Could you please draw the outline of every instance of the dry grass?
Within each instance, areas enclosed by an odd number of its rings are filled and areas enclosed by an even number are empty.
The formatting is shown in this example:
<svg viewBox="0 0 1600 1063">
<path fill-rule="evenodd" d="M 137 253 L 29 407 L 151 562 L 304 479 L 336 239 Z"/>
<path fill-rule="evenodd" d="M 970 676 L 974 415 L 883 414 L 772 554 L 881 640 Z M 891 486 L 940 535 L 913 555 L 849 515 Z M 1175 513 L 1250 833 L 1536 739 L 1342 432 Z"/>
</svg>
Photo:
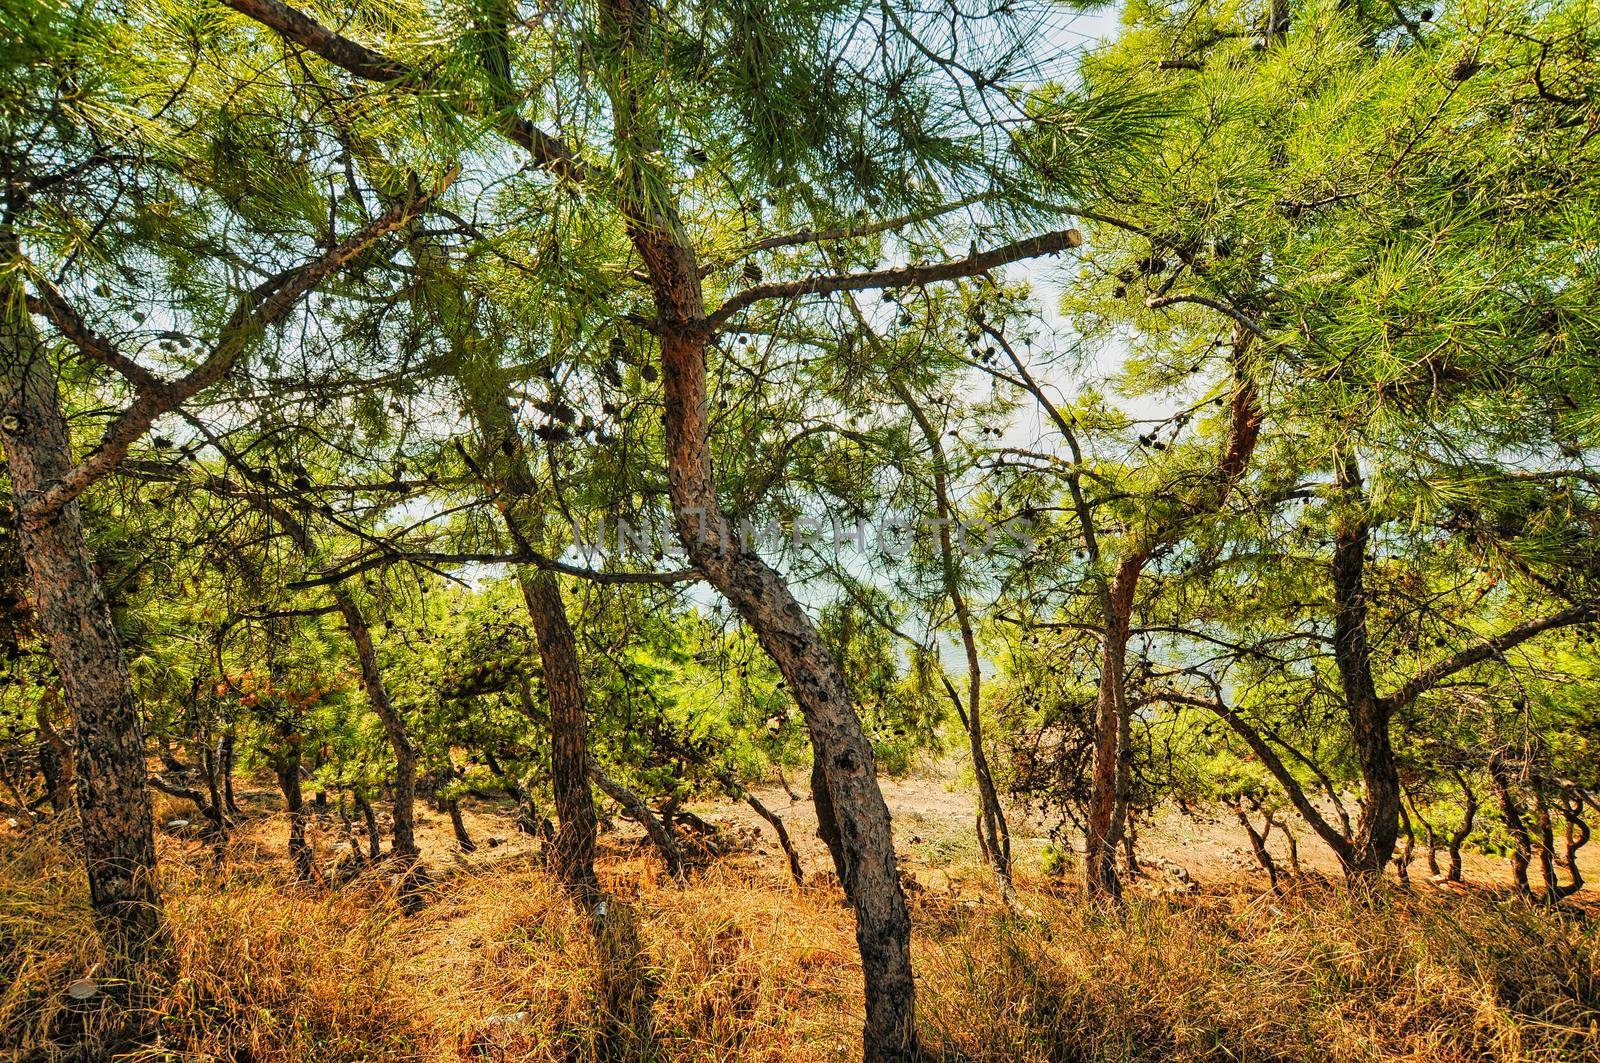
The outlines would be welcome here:
<svg viewBox="0 0 1600 1063">
<path fill-rule="evenodd" d="M 681 890 L 659 882 L 649 860 L 613 846 L 602 869 L 612 901 L 600 940 L 523 853 L 439 865 L 438 898 L 419 915 L 404 917 L 377 880 L 330 893 L 286 888 L 278 865 L 239 860 L 229 874 L 208 869 L 198 849 L 169 853 L 167 893 L 181 972 L 133 1022 L 144 1041 L 113 1051 L 130 1020 L 106 992 L 76 1005 L 64 987 L 96 972 L 97 951 L 75 866 L 57 839 L 0 839 L 0 1047 L 26 1058 L 66 1057 L 51 1045 L 91 1044 L 81 1058 L 286 1060 L 690 1060 L 819 1061 L 859 1054 L 859 979 L 850 914 L 831 891 L 790 891 L 776 866 L 730 859 Z M 1196 900 L 1134 900 L 1123 914 L 1092 910 L 1066 898 L 1026 890 L 1039 919 L 1024 920 L 935 891 L 918 895 L 916 945 L 924 1035 L 948 1057 L 978 1060 L 1600 1060 L 1600 947 L 1592 923 L 1486 897 L 1382 897 L 1365 904 L 1337 892 L 1282 898 L 1223 892 Z"/>
</svg>

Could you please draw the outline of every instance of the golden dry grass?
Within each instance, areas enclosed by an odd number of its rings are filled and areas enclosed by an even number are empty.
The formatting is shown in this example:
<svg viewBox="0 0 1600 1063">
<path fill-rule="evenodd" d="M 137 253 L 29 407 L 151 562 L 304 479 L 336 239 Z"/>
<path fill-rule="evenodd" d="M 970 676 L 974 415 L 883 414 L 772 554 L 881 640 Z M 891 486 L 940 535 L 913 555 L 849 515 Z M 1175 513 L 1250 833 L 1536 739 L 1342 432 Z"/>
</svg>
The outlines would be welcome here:
<svg viewBox="0 0 1600 1063">
<path fill-rule="evenodd" d="M 69 1042 L 96 1045 L 80 1058 L 290 1060 L 691 1060 L 818 1061 L 850 1059 L 859 1053 L 859 979 L 850 914 L 833 890 L 790 890 L 779 869 L 747 857 L 724 860 L 681 889 L 661 882 L 650 859 L 612 843 L 601 870 L 612 900 L 600 941 L 523 850 L 438 863 L 435 899 L 418 914 L 405 916 L 378 875 L 332 892 L 292 887 L 246 838 L 226 871 L 210 867 L 201 848 L 167 845 L 167 894 L 181 972 L 134 1022 L 142 1043 L 117 1045 L 129 1022 L 107 994 L 74 1004 L 64 987 L 96 971 L 97 949 L 76 869 L 58 838 L 0 839 L 0 1045 L 20 1058 L 65 1058 Z M 915 894 L 916 950 L 923 1035 L 946 1058 L 980 1060 L 1600 1061 L 1600 946 L 1593 923 L 1490 897 L 1384 895 L 1363 902 L 1333 890 L 1284 898 L 1236 891 L 1182 899 L 1134 899 L 1122 913 L 1094 909 L 1043 889 L 1024 889 L 1037 918 L 1014 919 L 965 888 L 957 896 L 938 891 Z"/>
</svg>

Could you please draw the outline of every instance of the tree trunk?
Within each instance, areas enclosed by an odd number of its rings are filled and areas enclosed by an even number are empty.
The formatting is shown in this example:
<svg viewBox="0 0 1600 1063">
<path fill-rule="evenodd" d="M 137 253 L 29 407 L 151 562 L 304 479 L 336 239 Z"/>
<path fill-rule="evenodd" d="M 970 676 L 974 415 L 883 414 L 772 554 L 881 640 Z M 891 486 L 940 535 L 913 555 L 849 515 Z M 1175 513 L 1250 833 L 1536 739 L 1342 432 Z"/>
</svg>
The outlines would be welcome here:
<svg viewBox="0 0 1600 1063">
<path fill-rule="evenodd" d="M 828 789 L 820 755 L 814 751 L 811 773 L 811 791 L 817 823 L 816 836 L 823 842 L 829 853 L 842 889 L 846 879 L 846 861 L 836 815 Z"/>
<path fill-rule="evenodd" d="M 364 689 L 370 706 L 381 722 L 396 763 L 393 805 L 393 833 L 392 854 L 404 861 L 414 861 L 420 853 L 415 838 L 416 751 L 403 718 L 393 703 L 382 675 L 370 629 L 360 608 L 346 590 L 336 585 L 333 592 L 347 631 L 355 646 Z"/>
<path fill-rule="evenodd" d="M 796 887 L 803 886 L 803 870 L 798 856 L 782 819 L 770 810 L 752 794 L 747 791 L 743 795 L 747 804 L 773 828 L 787 861 L 791 877 Z"/>
<path fill-rule="evenodd" d="M 1530 835 L 1511 788 L 1509 773 L 1500 755 L 1496 753 L 1490 757 L 1488 768 L 1491 781 L 1501 806 L 1502 816 L 1513 839 L 1513 851 L 1511 859 L 1514 884 L 1518 892 L 1528 896 L 1532 894 L 1528 873 L 1532 855 L 1532 844 Z"/>
<path fill-rule="evenodd" d="M 559 826 L 548 857 L 560 881 L 587 907 L 598 901 L 599 887 L 593 864 L 599 829 L 589 780 L 588 717 L 575 640 L 565 610 L 556 576 L 546 570 L 520 570 L 519 580 L 534 629 L 543 669 L 544 684 L 549 702 L 552 751 L 552 787 Z"/>
<path fill-rule="evenodd" d="M 1366 551 L 1370 535 L 1360 474 L 1353 454 L 1341 452 L 1336 463 L 1335 485 L 1345 497 L 1346 510 L 1341 514 L 1335 531 L 1332 579 L 1336 610 L 1334 621 L 1334 652 L 1366 797 L 1354 845 L 1354 862 L 1346 868 L 1346 873 L 1367 878 L 1380 873 L 1393 854 L 1398 836 L 1401 807 L 1399 778 L 1391 743 L 1388 704 L 1378 695 L 1372 673 L 1364 573 Z"/>
<path fill-rule="evenodd" d="M 1583 818 L 1584 804 L 1580 795 L 1565 794 L 1560 807 L 1566 822 L 1563 864 L 1569 876 L 1569 883 L 1557 887 L 1556 900 L 1563 900 L 1579 891 L 1585 882 L 1578 863 L 1578 851 L 1590 840 L 1591 830 Z"/>
<path fill-rule="evenodd" d="M 871 1060 L 913 1060 L 918 1054 L 910 948 L 910 920 L 898 871 L 888 810 L 879 787 L 871 750 L 838 665 L 782 577 L 733 534 L 717 496 L 708 435 L 705 306 L 697 255 L 672 203 L 645 171 L 644 157 L 662 147 L 655 112 L 640 100 L 639 87 L 623 79 L 608 86 L 618 117 L 615 134 L 620 157 L 627 160 L 618 178 L 627 233 L 648 272 L 655 300 L 662 369 L 668 489 L 678 536 L 693 563 L 749 624 L 793 691 L 806 721 L 836 819 L 844 863 L 844 888 L 855 908 L 865 990 L 864 1055 Z M 603 47 L 614 48 L 624 66 L 647 50 L 651 9 L 639 0 L 603 0 L 599 9 L 599 34 Z"/>
<path fill-rule="evenodd" d="M 683 882 L 684 866 L 681 853 L 672 834 L 669 823 L 670 811 L 663 817 L 658 817 L 639 796 L 609 776 L 591 759 L 589 766 L 592 778 L 602 791 L 622 806 L 624 815 L 640 825 L 662 856 L 668 875 L 676 882 Z"/>
<path fill-rule="evenodd" d="M 234 726 L 230 723 L 222 738 L 221 746 L 222 756 L 221 774 L 223 785 L 223 795 L 227 811 L 232 815 L 237 816 L 241 815 L 234 792 L 235 742 Z"/>
<path fill-rule="evenodd" d="M 48 513 L 29 512 L 33 500 L 65 476 L 74 465 L 70 434 L 61 409 L 54 370 L 29 318 L 14 268 L 0 288 L 0 364 L 5 390 L 0 409 L 0 426 L 18 518 L 18 533 L 38 629 L 45 636 L 75 722 L 77 803 L 91 904 L 114 967 L 136 967 L 147 962 L 165 963 L 170 945 L 163 918 L 141 724 L 122 647 L 103 588 L 95 574 L 76 500 Z M 19 255 L 14 236 L 3 236 L 3 260 L 13 264 Z"/>
<path fill-rule="evenodd" d="M 471 853 L 476 851 L 477 847 L 466 828 L 461 813 L 459 796 L 446 799 L 446 810 L 449 816 L 458 848 L 462 853 Z"/>
<path fill-rule="evenodd" d="M 948 492 L 948 461 L 938 427 L 927 417 L 908 388 L 891 379 L 891 384 L 918 426 L 931 452 L 933 486 L 938 523 L 942 581 L 956 620 L 964 652 L 967 672 L 967 693 L 964 711 L 959 697 L 955 700 L 967 736 L 979 797 L 977 825 L 979 848 L 994 872 L 1001 892 L 1009 903 L 1014 901 L 1009 830 L 990 769 L 983 738 L 981 683 L 981 662 L 971 615 L 963 590 L 950 526 L 958 518 Z"/>
<path fill-rule="evenodd" d="M 1255 858 L 1268 875 L 1270 887 L 1275 891 L 1279 890 L 1279 871 L 1266 845 L 1266 839 L 1271 827 L 1270 815 L 1264 830 L 1258 832 L 1251 822 L 1244 804 L 1241 800 L 1235 804 L 1235 813 L 1238 821 L 1247 833 Z"/>
<path fill-rule="evenodd" d="M 1111 585 L 1107 622 L 1101 634 L 1101 665 L 1095 716 L 1090 802 L 1087 815 L 1084 864 L 1086 888 L 1091 896 L 1120 896 L 1120 884 L 1115 868 L 1116 826 L 1119 790 L 1127 790 L 1125 781 L 1119 788 L 1121 736 L 1126 732 L 1126 659 L 1134 597 L 1147 555 L 1137 551 L 1120 562 Z"/>
<path fill-rule="evenodd" d="M 304 804 L 301 776 L 303 736 L 289 722 L 278 726 L 279 747 L 273 761 L 273 768 L 285 801 L 289 824 L 288 848 L 297 878 L 308 881 L 315 878 L 315 870 L 306 833 L 308 814 Z"/>
<path fill-rule="evenodd" d="M 1447 881 L 1458 883 L 1462 881 L 1462 847 L 1473 829 L 1475 816 L 1478 808 L 1478 800 L 1470 783 L 1464 775 L 1457 775 L 1457 779 L 1463 791 L 1465 804 L 1463 820 L 1460 827 L 1451 835 L 1447 842 L 1448 858 Z"/>
<path fill-rule="evenodd" d="M 368 843 L 369 861 L 375 863 L 382 857 L 381 836 L 376 816 L 370 801 L 360 789 L 353 791 L 354 800 L 363 818 Z"/>
</svg>

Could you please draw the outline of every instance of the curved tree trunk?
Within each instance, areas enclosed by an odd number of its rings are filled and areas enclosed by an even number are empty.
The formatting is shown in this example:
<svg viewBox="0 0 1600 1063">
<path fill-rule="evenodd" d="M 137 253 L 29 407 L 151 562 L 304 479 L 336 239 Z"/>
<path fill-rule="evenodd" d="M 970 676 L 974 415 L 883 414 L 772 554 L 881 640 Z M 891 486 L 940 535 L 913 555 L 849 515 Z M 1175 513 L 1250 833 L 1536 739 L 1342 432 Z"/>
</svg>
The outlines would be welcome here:
<svg viewBox="0 0 1600 1063">
<path fill-rule="evenodd" d="M 113 964 L 136 967 L 148 962 L 165 963 L 170 946 L 156 874 L 156 856 L 141 723 L 122 646 L 85 537 L 80 508 L 75 500 L 47 514 L 30 513 L 31 501 L 66 476 L 74 464 L 70 434 L 61 409 L 54 370 L 28 316 L 14 270 L 0 287 L 0 376 L 5 388 L 0 410 L 0 432 L 18 513 L 18 533 L 38 629 L 48 642 L 75 725 L 77 803 L 90 901 Z M 6 232 L 0 257 L 11 263 L 19 255 L 14 236 Z"/>
<path fill-rule="evenodd" d="M 1532 895 L 1528 874 L 1532 856 L 1532 844 L 1530 835 L 1512 790 L 1509 772 L 1500 755 L 1496 753 L 1490 757 L 1488 768 L 1491 781 L 1499 801 L 1504 822 L 1513 839 L 1513 850 L 1511 858 L 1514 885 L 1518 892 L 1526 896 Z"/>
<path fill-rule="evenodd" d="M 1471 833 L 1478 808 L 1478 800 L 1475 792 L 1465 775 L 1457 774 L 1457 780 L 1463 791 L 1465 805 L 1463 819 L 1459 828 L 1453 832 L 1447 841 L 1448 861 L 1446 876 L 1447 881 L 1458 883 L 1462 881 L 1462 847 Z"/>
<path fill-rule="evenodd" d="M 798 887 L 803 885 L 803 871 L 799 858 L 781 817 L 770 810 L 752 794 L 746 791 L 743 796 L 747 804 L 773 828 L 786 859 L 792 881 Z"/>
</svg>

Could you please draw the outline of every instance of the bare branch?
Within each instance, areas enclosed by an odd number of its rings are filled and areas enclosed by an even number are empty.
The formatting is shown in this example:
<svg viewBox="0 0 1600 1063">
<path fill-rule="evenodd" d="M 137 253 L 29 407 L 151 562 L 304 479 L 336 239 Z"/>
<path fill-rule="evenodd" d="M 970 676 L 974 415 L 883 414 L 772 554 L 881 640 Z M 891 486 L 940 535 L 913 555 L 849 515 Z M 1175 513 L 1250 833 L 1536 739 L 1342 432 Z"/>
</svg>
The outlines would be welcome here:
<svg viewBox="0 0 1600 1063">
<path fill-rule="evenodd" d="M 799 280 L 754 285 L 734 295 L 708 317 L 705 328 L 712 332 L 718 331 L 739 312 L 761 301 L 815 294 L 910 287 L 978 275 L 1011 263 L 1058 253 L 1081 246 L 1082 238 L 1078 229 L 1065 229 L 1018 241 L 985 252 L 977 252 L 958 260 L 853 274 L 820 275 Z"/>
</svg>

